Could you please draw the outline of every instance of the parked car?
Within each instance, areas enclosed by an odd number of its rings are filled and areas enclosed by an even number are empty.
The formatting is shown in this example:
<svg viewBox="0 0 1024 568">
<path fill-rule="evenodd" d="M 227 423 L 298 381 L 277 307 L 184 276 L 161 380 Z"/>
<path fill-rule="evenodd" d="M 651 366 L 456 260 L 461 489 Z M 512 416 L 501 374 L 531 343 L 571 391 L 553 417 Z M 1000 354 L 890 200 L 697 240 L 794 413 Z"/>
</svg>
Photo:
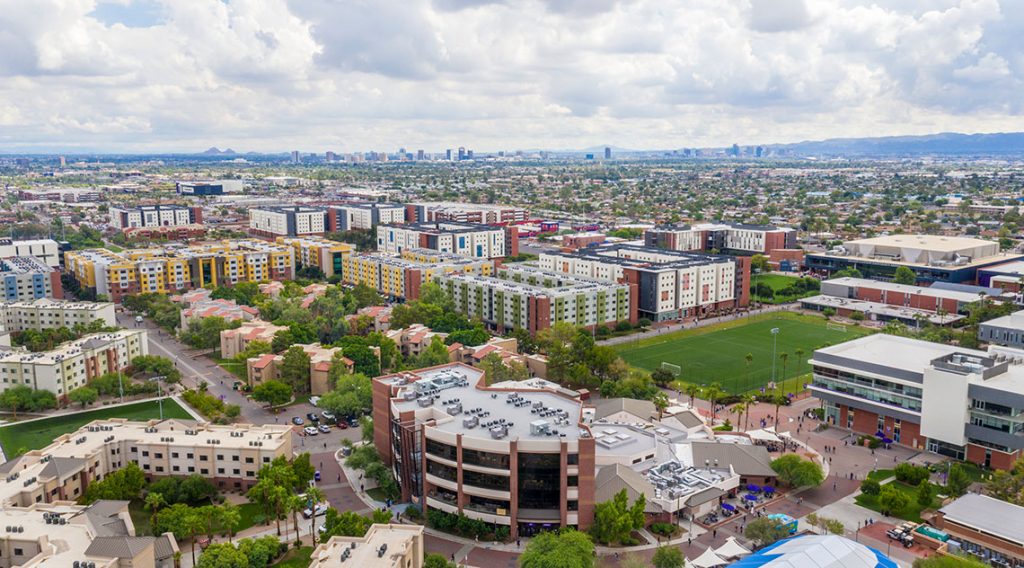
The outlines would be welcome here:
<svg viewBox="0 0 1024 568">
<path fill-rule="evenodd" d="M 319 432 L 317 428 L 313 426 L 308 426 L 304 428 L 304 431 L 306 435 L 314 436 L 318 434 Z"/>
<path fill-rule="evenodd" d="M 307 419 L 311 422 L 315 422 L 313 423 L 319 422 L 319 416 L 316 414 L 311 412 L 306 415 Z"/>
<path fill-rule="evenodd" d="M 911 523 L 905 523 L 900 526 L 889 530 L 885 533 L 890 540 L 898 540 L 904 547 L 908 548 L 912 547 L 914 542 L 913 535 L 913 529 L 916 527 Z"/>
<path fill-rule="evenodd" d="M 349 427 L 348 423 L 343 420 L 337 422 L 338 428 L 344 430 L 349 428 Z"/>
<path fill-rule="evenodd" d="M 321 480 L 321 472 L 318 470 L 316 470 L 314 474 L 314 480 L 318 482 Z"/>
<path fill-rule="evenodd" d="M 324 434 L 330 433 L 331 429 L 329 425 L 323 424 L 319 424 L 318 428 L 321 433 L 326 433 Z"/>
<path fill-rule="evenodd" d="M 300 426 L 304 424 L 303 418 L 299 417 L 293 417 L 291 420 L 294 425 L 296 425 Z"/>
<path fill-rule="evenodd" d="M 320 398 L 319 396 L 311 396 L 309 399 L 310 404 L 314 406 L 314 407 L 318 405 Z"/>
<path fill-rule="evenodd" d="M 302 513 L 305 518 L 309 518 L 315 516 L 321 516 L 325 514 L 328 508 L 328 503 L 318 503 L 312 509 L 308 508 L 304 509 Z"/>
<path fill-rule="evenodd" d="M 330 412 L 325 410 L 321 412 L 322 417 L 327 420 L 331 421 L 335 421 L 336 417 L 333 413 Z"/>
</svg>

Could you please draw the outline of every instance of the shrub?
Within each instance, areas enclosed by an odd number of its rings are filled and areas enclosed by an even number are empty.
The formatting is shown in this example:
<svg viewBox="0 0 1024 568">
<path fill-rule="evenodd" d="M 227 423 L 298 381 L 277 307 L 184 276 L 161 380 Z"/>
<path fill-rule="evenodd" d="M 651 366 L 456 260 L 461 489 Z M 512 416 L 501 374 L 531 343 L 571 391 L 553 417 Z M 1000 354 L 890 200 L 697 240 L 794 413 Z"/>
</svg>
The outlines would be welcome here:
<svg viewBox="0 0 1024 568">
<path fill-rule="evenodd" d="M 669 523 L 655 522 L 648 527 L 651 532 L 655 534 L 668 537 L 674 534 L 677 528 L 676 525 Z"/>
<path fill-rule="evenodd" d="M 881 487 L 879 482 L 875 480 L 871 479 L 866 479 L 861 483 L 860 488 L 863 494 L 871 496 L 876 496 L 879 494 Z"/>
<path fill-rule="evenodd" d="M 870 438 L 868 442 L 868 447 L 871 449 L 876 449 L 880 447 L 881 446 L 881 442 L 879 439 L 875 438 Z"/>
<path fill-rule="evenodd" d="M 916 486 L 930 477 L 930 474 L 927 468 L 907 463 L 900 463 L 894 470 L 896 479 L 909 485 Z"/>
</svg>

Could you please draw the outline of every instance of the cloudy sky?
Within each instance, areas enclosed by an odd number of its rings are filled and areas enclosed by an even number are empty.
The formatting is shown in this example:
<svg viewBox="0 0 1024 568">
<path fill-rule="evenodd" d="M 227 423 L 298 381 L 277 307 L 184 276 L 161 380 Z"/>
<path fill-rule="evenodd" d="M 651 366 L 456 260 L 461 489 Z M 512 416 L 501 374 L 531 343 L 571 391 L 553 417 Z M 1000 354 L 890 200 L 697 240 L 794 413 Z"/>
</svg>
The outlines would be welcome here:
<svg viewBox="0 0 1024 568">
<path fill-rule="evenodd" d="M 1024 131 L 1024 10 L 1018 0 L 243 0 L 0 0 L 0 151 L 200 151 L 211 145 L 243 151 L 443 149 L 462 145 L 480 150 L 528 148 L 579 148 L 607 144 L 629 148 L 664 148 L 781 142 L 834 137 L 961 132 Z"/>
</svg>

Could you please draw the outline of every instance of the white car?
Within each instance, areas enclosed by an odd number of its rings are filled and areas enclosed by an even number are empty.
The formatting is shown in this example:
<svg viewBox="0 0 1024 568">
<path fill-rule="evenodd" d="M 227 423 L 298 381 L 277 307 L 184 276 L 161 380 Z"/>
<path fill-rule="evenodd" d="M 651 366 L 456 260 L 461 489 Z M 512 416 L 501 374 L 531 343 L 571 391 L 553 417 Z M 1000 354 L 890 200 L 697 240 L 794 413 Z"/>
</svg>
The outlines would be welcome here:
<svg viewBox="0 0 1024 568">
<path fill-rule="evenodd" d="M 318 435 L 319 432 L 317 428 L 312 426 L 308 426 L 304 428 L 304 431 L 307 436 L 308 435 L 313 436 Z"/>
<path fill-rule="evenodd" d="M 304 509 L 302 513 L 305 518 L 309 518 L 313 516 L 324 516 L 329 506 L 327 503 L 318 503 L 312 510 L 309 508 Z"/>
<path fill-rule="evenodd" d="M 315 407 L 317 406 L 320 399 L 320 397 L 318 396 L 313 396 L 309 398 L 309 403 Z"/>
<path fill-rule="evenodd" d="M 138 323 L 142 323 L 144 320 L 143 316 L 139 315 L 138 314 L 135 318 L 135 322 Z"/>
<path fill-rule="evenodd" d="M 327 410 L 323 410 L 321 414 L 324 419 L 330 421 L 336 420 L 335 419 L 335 415 Z"/>
</svg>

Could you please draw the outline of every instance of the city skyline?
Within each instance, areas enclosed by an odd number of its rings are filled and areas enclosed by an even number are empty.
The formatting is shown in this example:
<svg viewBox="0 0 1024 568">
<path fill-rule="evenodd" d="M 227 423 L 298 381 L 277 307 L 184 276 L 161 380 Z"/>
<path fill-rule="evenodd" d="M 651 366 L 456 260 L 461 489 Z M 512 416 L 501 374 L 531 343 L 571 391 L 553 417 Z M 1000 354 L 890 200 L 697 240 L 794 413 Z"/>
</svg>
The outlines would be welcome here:
<svg viewBox="0 0 1024 568">
<path fill-rule="evenodd" d="M 422 0 L 411 2 L 161 2 L 157 0 L 50 1 L 43 6 L 4 1 L 0 47 L 7 54 L 0 66 L 0 152 L 60 152 L 197 153 L 210 146 L 249 152 L 392 150 L 399 147 L 436 152 L 460 145 L 480 151 L 595 148 L 665 149 L 777 143 L 860 136 L 1024 131 L 1019 98 L 1024 59 L 1015 40 L 1024 18 L 1004 2 L 988 0 L 875 4 L 854 1 L 749 3 L 576 1 Z"/>
</svg>

